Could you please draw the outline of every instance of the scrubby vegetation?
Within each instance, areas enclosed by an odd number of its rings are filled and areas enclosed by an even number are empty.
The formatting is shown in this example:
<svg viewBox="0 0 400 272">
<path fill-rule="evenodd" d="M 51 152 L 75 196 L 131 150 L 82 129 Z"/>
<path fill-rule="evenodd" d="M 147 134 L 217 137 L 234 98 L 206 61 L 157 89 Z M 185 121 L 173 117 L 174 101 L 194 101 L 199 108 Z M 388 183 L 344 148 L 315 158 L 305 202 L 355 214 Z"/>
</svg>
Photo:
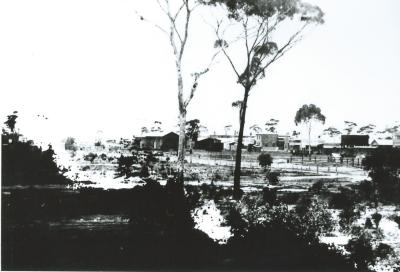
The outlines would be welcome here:
<svg viewBox="0 0 400 272">
<path fill-rule="evenodd" d="M 35 145 L 33 141 L 21 141 L 19 134 L 15 132 L 15 128 L 17 116 L 15 114 L 7 120 L 10 132 L 4 129 L 3 128 L 2 133 L 2 183 L 3 186 L 18 185 L 34 185 L 57 184 L 67 184 L 69 181 L 62 175 L 67 169 L 62 169 L 56 164 L 54 156 L 55 154 L 51 145 L 45 150 Z"/>
</svg>

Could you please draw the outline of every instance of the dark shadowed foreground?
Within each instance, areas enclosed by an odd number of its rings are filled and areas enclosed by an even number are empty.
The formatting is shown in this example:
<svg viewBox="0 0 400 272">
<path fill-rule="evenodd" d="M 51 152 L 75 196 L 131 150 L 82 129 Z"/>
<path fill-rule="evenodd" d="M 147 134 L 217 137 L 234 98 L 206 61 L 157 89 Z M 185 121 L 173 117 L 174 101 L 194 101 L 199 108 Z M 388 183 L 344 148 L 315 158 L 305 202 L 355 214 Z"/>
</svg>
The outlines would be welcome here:
<svg viewBox="0 0 400 272">
<path fill-rule="evenodd" d="M 349 263 L 339 254 L 307 237 L 301 237 L 277 221 L 273 224 L 254 226 L 245 234 L 239 232 L 225 245 L 217 244 L 201 231 L 195 229 L 189 210 L 196 200 L 193 193 L 185 197 L 181 189 L 173 182 L 169 182 L 165 187 L 151 181 L 144 186 L 128 190 L 106 190 L 88 189 L 76 191 L 67 189 L 43 188 L 3 188 L 2 193 L 3 220 L 2 229 L 2 268 L 9 270 L 109 269 L 202 268 L 213 268 L 324 269 L 351 269 Z"/>
</svg>

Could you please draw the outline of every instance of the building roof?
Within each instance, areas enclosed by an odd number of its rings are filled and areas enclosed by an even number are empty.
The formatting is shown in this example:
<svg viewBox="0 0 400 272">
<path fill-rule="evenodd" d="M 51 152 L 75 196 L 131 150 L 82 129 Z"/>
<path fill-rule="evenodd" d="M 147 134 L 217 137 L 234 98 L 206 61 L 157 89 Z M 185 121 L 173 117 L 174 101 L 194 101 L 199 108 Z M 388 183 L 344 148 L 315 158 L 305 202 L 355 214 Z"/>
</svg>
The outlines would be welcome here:
<svg viewBox="0 0 400 272">
<path fill-rule="evenodd" d="M 139 137 L 136 138 L 161 138 L 168 134 L 173 133 L 177 135 L 178 135 L 178 134 L 172 131 L 165 132 L 155 131 L 157 132 L 152 132 L 146 133 Z"/>
<path fill-rule="evenodd" d="M 386 139 L 373 139 L 375 140 L 371 141 L 371 145 L 382 146 L 391 146 L 393 145 L 393 141 L 391 138 L 390 140 Z"/>
<path fill-rule="evenodd" d="M 345 146 L 368 146 L 369 144 L 369 135 L 341 135 L 341 144 Z"/>
</svg>

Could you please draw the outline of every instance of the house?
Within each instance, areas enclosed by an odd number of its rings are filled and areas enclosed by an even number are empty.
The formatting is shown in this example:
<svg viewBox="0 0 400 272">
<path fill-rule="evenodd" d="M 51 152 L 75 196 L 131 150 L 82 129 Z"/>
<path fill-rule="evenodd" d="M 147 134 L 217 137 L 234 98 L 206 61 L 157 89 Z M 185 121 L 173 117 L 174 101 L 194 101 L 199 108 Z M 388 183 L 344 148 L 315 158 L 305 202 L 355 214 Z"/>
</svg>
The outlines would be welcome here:
<svg viewBox="0 0 400 272">
<path fill-rule="evenodd" d="M 209 151 L 218 151 L 218 152 L 222 151 L 224 147 L 224 146 L 220 139 L 209 137 L 208 138 L 197 141 L 194 148 L 197 149 Z"/>
<path fill-rule="evenodd" d="M 393 135 L 393 147 L 400 147 L 400 132 L 395 132 Z"/>
<path fill-rule="evenodd" d="M 161 150 L 165 151 L 172 150 L 178 150 L 179 140 L 179 136 L 177 133 L 173 132 L 169 132 L 162 137 L 161 146 Z"/>
<path fill-rule="evenodd" d="M 333 136 L 335 137 L 329 136 L 325 136 L 321 137 L 322 143 L 323 144 L 322 151 L 325 154 L 331 155 L 329 154 L 340 152 L 341 146 L 341 137 L 339 136 Z"/>
<path fill-rule="evenodd" d="M 280 135 L 279 137 L 278 135 L 278 140 L 277 145 L 279 150 L 281 150 L 288 151 L 289 149 L 289 144 L 290 136 L 288 135 Z"/>
<path fill-rule="evenodd" d="M 262 151 L 273 150 L 277 150 L 278 148 L 278 134 L 257 134 L 256 137 L 256 146 L 261 147 Z"/>
<path fill-rule="evenodd" d="M 300 152 L 301 148 L 302 148 L 302 144 L 301 139 L 294 138 L 290 138 L 292 139 L 289 139 L 289 149 L 292 153 L 296 153 Z"/>
<path fill-rule="evenodd" d="M 209 137 L 217 139 L 221 141 L 224 150 L 235 150 L 235 147 L 237 142 L 237 138 L 236 136 L 228 135 L 211 135 L 213 136 L 209 136 Z"/>
<path fill-rule="evenodd" d="M 369 135 L 341 135 L 341 147 L 344 148 L 364 147 L 368 147 L 369 145 Z"/>
<path fill-rule="evenodd" d="M 394 142 L 392 139 L 374 139 L 371 143 L 370 145 L 374 147 L 383 146 L 388 146 L 392 147 Z"/>
<path fill-rule="evenodd" d="M 157 150 L 176 150 L 178 149 L 179 139 L 179 135 L 174 132 L 170 132 L 166 134 L 162 132 L 151 132 L 141 137 L 137 137 L 136 139 L 140 140 L 140 149 Z"/>
</svg>

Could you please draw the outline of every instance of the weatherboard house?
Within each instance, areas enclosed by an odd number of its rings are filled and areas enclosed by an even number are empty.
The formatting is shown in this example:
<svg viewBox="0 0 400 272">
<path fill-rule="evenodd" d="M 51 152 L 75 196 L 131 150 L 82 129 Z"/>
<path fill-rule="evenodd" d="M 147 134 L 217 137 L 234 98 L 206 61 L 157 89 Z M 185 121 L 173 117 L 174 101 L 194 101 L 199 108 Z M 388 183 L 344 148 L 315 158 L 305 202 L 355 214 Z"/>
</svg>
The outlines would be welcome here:
<svg viewBox="0 0 400 272">
<path fill-rule="evenodd" d="M 196 141 L 194 148 L 196 149 L 210 151 L 222 151 L 224 146 L 222 142 L 218 139 L 213 137 L 210 137 Z"/>
<path fill-rule="evenodd" d="M 150 132 L 140 137 L 136 137 L 136 139 L 141 142 L 140 143 L 139 145 L 141 149 L 156 150 L 165 150 L 163 151 L 172 150 L 177 150 L 178 148 L 179 140 L 179 136 L 177 133 L 173 132 L 166 133 L 164 132 Z"/>
</svg>

